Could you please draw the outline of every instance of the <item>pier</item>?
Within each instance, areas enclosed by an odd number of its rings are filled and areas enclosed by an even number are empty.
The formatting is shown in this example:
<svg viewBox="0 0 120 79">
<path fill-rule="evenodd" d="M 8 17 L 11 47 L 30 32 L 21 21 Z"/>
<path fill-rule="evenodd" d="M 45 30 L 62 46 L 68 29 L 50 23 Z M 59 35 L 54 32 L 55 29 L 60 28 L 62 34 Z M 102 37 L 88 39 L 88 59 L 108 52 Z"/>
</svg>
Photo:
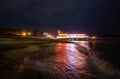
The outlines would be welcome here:
<svg viewBox="0 0 120 79">
<path fill-rule="evenodd" d="M 58 30 L 58 34 L 56 38 L 58 39 L 62 39 L 70 41 L 79 41 L 83 40 L 81 41 L 85 40 L 89 40 L 90 38 L 87 34 L 83 33 L 72 34 L 66 33 L 61 32 L 63 31 Z"/>
</svg>

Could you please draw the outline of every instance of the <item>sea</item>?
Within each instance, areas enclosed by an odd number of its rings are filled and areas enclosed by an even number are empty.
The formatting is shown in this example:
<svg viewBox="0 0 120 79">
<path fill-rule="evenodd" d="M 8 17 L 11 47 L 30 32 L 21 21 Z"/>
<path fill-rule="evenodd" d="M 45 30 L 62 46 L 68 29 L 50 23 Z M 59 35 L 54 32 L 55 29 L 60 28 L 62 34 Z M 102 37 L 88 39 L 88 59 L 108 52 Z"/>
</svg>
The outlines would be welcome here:
<svg viewBox="0 0 120 79">
<path fill-rule="evenodd" d="M 107 62 L 115 68 L 120 69 L 120 39 L 116 38 L 118 39 L 114 38 L 101 38 L 103 39 L 99 39 L 90 41 L 89 46 L 92 51 L 96 52 L 97 55 L 102 59 Z"/>
<path fill-rule="evenodd" d="M 120 79 L 120 57 L 119 52 L 120 54 L 120 39 L 108 38 L 102 38 L 93 40 L 87 41 L 81 41 L 68 43 L 64 42 L 61 42 L 53 44 L 53 47 L 47 48 L 41 51 L 39 50 L 36 52 L 35 50 L 35 54 L 29 55 L 24 58 L 23 57 L 23 61 L 17 68 L 15 61 L 11 60 L 9 63 L 10 58 L 5 55 L 2 55 L 0 58 L 1 58 L 0 65 L 0 79 Z M 28 53 L 30 51 L 28 51 L 24 53 Z M 14 62 L 12 65 L 11 62 Z M 12 51 L 11 55 L 13 53 Z"/>
</svg>

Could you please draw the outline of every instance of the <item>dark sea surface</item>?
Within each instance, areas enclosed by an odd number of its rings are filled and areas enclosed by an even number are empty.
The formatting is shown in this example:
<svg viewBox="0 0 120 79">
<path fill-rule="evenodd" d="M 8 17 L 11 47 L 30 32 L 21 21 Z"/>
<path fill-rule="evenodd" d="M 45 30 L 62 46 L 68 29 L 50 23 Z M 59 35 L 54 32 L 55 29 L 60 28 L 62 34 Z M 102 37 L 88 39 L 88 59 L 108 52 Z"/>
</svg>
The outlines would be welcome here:
<svg viewBox="0 0 120 79">
<path fill-rule="evenodd" d="M 98 54 L 100 58 L 101 58 L 107 62 L 108 62 L 115 67 L 115 68 L 120 69 L 120 40 L 118 39 L 103 39 L 101 40 L 97 39 L 99 40 L 94 40 L 89 43 L 90 48 Z"/>
</svg>

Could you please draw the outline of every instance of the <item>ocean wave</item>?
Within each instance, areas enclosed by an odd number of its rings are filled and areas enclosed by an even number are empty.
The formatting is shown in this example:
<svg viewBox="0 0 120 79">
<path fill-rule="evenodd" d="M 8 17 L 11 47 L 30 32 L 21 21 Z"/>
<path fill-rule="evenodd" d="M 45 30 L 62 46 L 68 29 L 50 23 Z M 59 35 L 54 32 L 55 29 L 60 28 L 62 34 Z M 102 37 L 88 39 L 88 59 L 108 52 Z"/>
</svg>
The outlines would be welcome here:
<svg viewBox="0 0 120 79">
<path fill-rule="evenodd" d="M 87 55 L 89 57 L 88 61 L 89 59 L 89 62 L 91 65 L 92 66 L 101 74 L 102 74 L 103 79 L 120 79 L 120 71 L 118 70 L 111 64 L 107 61 L 106 61 L 99 57 L 99 56 L 98 52 L 94 51 L 95 50 L 88 49 L 78 44 L 76 44 L 77 46 L 78 51 L 79 51 Z"/>
</svg>

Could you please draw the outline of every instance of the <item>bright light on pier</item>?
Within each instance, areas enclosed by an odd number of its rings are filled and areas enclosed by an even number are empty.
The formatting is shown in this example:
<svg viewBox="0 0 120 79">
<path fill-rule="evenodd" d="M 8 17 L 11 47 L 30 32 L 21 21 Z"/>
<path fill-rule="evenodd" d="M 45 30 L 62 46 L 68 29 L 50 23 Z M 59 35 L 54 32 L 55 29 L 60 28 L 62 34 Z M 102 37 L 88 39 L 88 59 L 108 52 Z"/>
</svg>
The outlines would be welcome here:
<svg viewBox="0 0 120 79">
<path fill-rule="evenodd" d="M 84 33 L 76 34 L 72 34 L 64 33 L 60 31 L 58 31 L 58 34 L 57 39 L 68 38 L 89 38 L 89 36 Z"/>
</svg>

